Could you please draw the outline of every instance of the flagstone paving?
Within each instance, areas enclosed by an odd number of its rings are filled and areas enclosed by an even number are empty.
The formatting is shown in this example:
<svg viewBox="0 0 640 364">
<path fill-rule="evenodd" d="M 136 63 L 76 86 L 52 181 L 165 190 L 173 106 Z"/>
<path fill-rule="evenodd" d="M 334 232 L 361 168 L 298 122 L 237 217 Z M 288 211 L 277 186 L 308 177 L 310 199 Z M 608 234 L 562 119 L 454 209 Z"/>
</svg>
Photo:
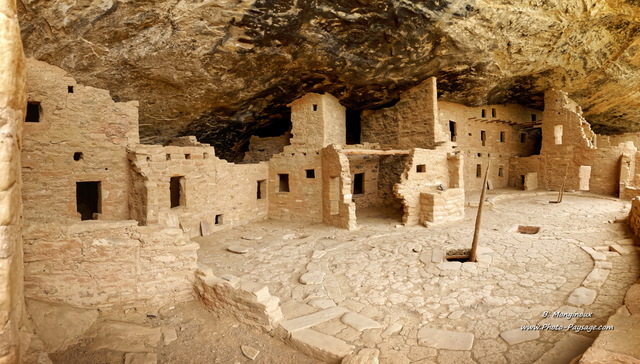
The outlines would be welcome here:
<svg viewBox="0 0 640 364">
<path fill-rule="evenodd" d="M 227 229 L 197 240 L 201 245 L 199 260 L 212 268 L 217 275 L 228 274 L 267 284 L 271 293 L 280 298 L 285 320 L 279 323 L 301 350 L 318 341 L 329 358 L 367 348 L 376 350 L 381 363 L 524 363 L 564 361 L 568 353 L 583 352 L 596 337 L 598 332 L 576 332 L 566 329 L 570 325 L 603 325 L 622 303 L 626 290 L 637 280 L 640 270 L 638 252 L 622 219 L 628 212 L 629 202 L 591 195 L 565 194 L 562 204 L 550 204 L 549 193 L 515 193 L 511 191 L 491 191 L 483 218 L 478 263 L 447 262 L 444 257 L 447 250 L 470 248 L 477 208 L 467 207 L 464 221 L 429 228 L 403 226 L 396 220 L 373 216 L 359 219 L 360 230 L 350 231 L 324 226 L 269 221 Z M 517 233 L 517 225 L 542 227 L 537 235 Z M 226 249 L 239 247 L 247 248 L 241 256 Z M 521 326 L 541 326 L 523 331 Z M 335 345 L 338 353 L 331 353 L 330 345 Z M 478 196 L 470 196 L 467 201 L 477 201 Z"/>
</svg>

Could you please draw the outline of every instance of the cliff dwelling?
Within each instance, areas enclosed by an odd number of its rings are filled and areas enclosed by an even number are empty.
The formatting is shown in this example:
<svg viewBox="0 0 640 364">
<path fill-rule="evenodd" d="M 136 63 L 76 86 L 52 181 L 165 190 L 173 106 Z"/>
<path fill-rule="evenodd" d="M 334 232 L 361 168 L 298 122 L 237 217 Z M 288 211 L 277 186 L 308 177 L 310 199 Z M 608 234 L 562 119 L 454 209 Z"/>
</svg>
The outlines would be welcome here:
<svg viewBox="0 0 640 364">
<path fill-rule="evenodd" d="M 611 1 L 498 7 L 444 2 L 343 5 L 305 2 L 277 5 L 257 1 L 156 4 L 109 2 L 87 6 L 0 1 L 0 363 L 282 363 L 405 364 L 492 363 L 640 363 L 640 166 L 637 85 L 637 35 L 619 29 L 637 29 L 638 4 Z M 459 49 L 473 49 L 457 32 L 488 16 L 496 10 L 495 29 L 523 27 L 515 13 L 561 18 L 538 37 L 548 39 L 562 25 L 556 49 L 571 35 L 570 49 L 586 47 L 578 38 L 607 34 L 599 49 L 618 49 L 589 77 L 591 57 L 579 73 L 572 60 L 547 68 L 528 58 L 519 32 L 485 64 L 467 65 Z M 583 29 L 565 19 L 572 11 L 595 24 Z M 286 36 L 314 43 L 321 37 L 323 46 L 314 51 Z M 362 60 L 358 41 L 373 50 L 368 62 Z M 442 23 L 449 22 L 440 42 L 433 39 Z M 389 28 L 404 33 L 401 48 Z M 416 60 L 422 50 L 439 61 Z M 366 22 L 370 39 L 361 34 L 359 22 Z M 514 77 L 497 72 L 502 61 Z M 180 37 L 196 33 L 187 48 Z M 548 43 L 530 40 L 534 46 L 549 47 Z M 502 57 L 521 65 L 512 69 Z M 82 33 L 79 40 L 61 33 Z M 610 73 L 623 68 L 629 77 Z M 213 50 L 203 44 L 217 38 Z"/>
</svg>

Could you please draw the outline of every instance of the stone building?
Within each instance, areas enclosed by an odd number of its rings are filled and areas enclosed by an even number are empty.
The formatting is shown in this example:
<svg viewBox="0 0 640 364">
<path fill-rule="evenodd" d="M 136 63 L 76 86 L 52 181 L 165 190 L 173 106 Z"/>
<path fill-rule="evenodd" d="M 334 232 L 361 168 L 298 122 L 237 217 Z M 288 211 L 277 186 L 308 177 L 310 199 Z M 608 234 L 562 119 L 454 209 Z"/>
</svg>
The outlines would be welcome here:
<svg viewBox="0 0 640 364">
<path fill-rule="evenodd" d="M 475 108 L 438 100 L 435 77 L 402 94 L 399 102 L 390 108 L 362 112 L 360 123 L 360 143 L 348 145 L 346 109 L 331 94 L 307 94 L 291 103 L 291 132 L 271 139 L 253 138 L 244 164 L 232 164 L 218 158 L 212 146 L 200 143 L 193 137 L 174 138 L 166 145 L 139 144 L 137 102 L 114 102 L 107 91 L 81 85 L 59 68 L 30 58 L 26 63 L 28 78 L 28 102 L 24 119 L 21 157 L 24 255 L 24 296 L 30 299 L 62 303 L 82 308 L 168 304 L 192 299 L 198 247 L 190 238 L 209 235 L 222 228 L 268 219 L 326 224 L 352 230 L 358 228 L 358 213 L 369 208 L 382 208 L 397 212 L 396 217 L 406 225 L 428 226 L 463 219 L 466 192 L 480 190 L 486 166 L 490 159 L 489 179 L 491 188 L 558 189 L 566 177 L 566 188 L 629 198 L 637 195 L 635 170 L 637 150 L 634 136 L 605 139 L 594 134 L 576 106 L 562 91 L 547 91 L 544 112 L 517 105 L 490 105 Z"/>
</svg>

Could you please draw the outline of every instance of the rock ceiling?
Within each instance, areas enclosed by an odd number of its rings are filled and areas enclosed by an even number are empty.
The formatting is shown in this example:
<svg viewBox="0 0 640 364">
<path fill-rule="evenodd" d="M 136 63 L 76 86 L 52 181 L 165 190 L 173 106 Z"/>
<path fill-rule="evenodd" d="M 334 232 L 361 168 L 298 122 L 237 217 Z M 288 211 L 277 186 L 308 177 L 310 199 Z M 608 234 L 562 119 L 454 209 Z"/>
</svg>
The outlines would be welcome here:
<svg viewBox="0 0 640 364">
<path fill-rule="evenodd" d="M 21 25 L 26 54 L 64 68 L 81 83 L 110 90 L 114 100 L 140 100 L 140 132 L 144 142 L 162 142 L 172 136 L 194 134 L 217 147 L 217 154 L 232 161 L 241 156 L 250 135 L 277 135 L 289 128 L 286 104 L 307 92 L 331 92 L 350 109 L 370 109 L 396 102 L 400 92 L 431 76 L 437 76 L 442 99 L 473 105 L 514 102 L 542 108 L 542 92 L 550 87 L 564 90 L 584 108 L 586 117 L 598 132 L 640 131 L 640 0 L 384 0 L 23 0 L 19 1 Z"/>
</svg>

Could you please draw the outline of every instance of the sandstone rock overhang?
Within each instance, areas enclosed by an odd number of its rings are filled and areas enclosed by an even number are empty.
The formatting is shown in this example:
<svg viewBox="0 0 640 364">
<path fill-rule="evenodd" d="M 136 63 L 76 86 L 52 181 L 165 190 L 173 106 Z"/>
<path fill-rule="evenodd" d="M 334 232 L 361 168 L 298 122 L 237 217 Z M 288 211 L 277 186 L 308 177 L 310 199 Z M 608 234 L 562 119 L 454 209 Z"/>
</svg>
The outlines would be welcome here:
<svg viewBox="0 0 640 364">
<path fill-rule="evenodd" d="M 179 1 L 130 2 L 112 1 L 62 6 L 59 1 L 38 0 L 19 4 L 20 20 L 26 54 L 64 68 L 81 83 L 111 90 L 114 100 L 140 100 L 141 141 L 161 143 L 176 135 L 197 135 L 200 140 L 214 145 L 223 159 L 240 160 L 251 135 L 270 136 L 280 135 L 289 128 L 287 104 L 308 92 L 330 92 L 349 109 L 363 110 L 385 106 L 397 101 L 399 94 L 431 76 L 438 76 L 442 99 L 471 105 L 517 103 L 542 109 L 542 92 L 550 88 L 563 89 L 584 108 L 585 116 L 597 132 L 640 131 L 640 98 L 637 94 L 640 73 L 638 5 L 636 1 L 566 2 L 557 0 L 525 5 L 517 1 L 455 2 L 325 0 L 257 0 L 191 2 Z"/>
</svg>

